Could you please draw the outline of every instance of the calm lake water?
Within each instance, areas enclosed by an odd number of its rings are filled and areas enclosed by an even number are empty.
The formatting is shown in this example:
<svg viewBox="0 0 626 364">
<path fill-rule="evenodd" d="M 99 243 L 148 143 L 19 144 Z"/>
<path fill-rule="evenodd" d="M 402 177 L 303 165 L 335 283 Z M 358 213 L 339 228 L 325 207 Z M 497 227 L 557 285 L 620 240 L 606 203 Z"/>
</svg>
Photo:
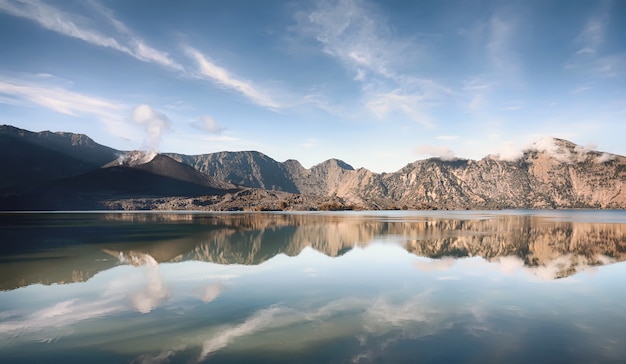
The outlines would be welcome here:
<svg viewBox="0 0 626 364">
<path fill-rule="evenodd" d="M 0 214 L 0 362 L 153 363 L 260 363 L 265 362 L 326 363 L 626 363 L 626 221 L 625 211 L 564 211 L 398 212 L 212 214 L 202 213 L 39 213 Z"/>
</svg>

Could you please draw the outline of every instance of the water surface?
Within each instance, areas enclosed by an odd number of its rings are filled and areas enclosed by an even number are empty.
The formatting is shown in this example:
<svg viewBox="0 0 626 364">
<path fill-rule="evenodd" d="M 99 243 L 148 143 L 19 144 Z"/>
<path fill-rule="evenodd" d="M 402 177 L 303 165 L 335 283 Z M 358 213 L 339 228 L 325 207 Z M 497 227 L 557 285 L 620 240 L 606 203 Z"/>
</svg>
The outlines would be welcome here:
<svg viewBox="0 0 626 364">
<path fill-rule="evenodd" d="M 131 363 L 258 362 L 339 363 L 402 362 L 441 363 L 521 363 L 534 362 L 613 363 L 626 361 L 626 290 L 623 282 L 626 272 L 626 213 L 619 211 L 508 211 L 396 212 L 212 214 L 200 213 L 0 213 L 0 362 L 110 362 Z"/>
</svg>

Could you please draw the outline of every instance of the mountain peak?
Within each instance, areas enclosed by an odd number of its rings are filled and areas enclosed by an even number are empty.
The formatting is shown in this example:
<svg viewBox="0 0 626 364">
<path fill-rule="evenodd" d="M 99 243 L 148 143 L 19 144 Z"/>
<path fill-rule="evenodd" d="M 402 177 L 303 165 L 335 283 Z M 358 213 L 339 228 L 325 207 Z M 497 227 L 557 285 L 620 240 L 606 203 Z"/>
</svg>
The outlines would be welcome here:
<svg viewBox="0 0 626 364">
<path fill-rule="evenodd" d="M 532 144 L 527 150 L 527 152 L 535 152 L 543 154 L 562 163 L 571 164 L 576 163 L 580 163 L 589 161 L 598 163 L 602 163 L 613 159 L 615 156 L 611 154 L 599 152 L 593 149 L 597 148 L 594 145 L 586 146 L 579 145 L 567 140 L 551 137 L 547 137 L 539 140 Z"/>
<path fill-rule="evenodd" d="M 345 170 L 349 170 L 351 171 L 355 169 L 352 166 L 345 162 L 341 160 L 333 158 L 332 158 L 325 161 L 314 166 L 313 168 L 328 167 L 338 167 L 341 169 Z"/>
<path fill-rule="evenodd" d="M 136 150 L 128 152 L 121 156 L 116 160 L 112 162 L 105 165 L 105 167 L 118 166 L 127 166 L 132 167 L 140 165 L 145 164 L 151 161 L 157 156 L 157 152 L 140 151 Z"/>
</svg>

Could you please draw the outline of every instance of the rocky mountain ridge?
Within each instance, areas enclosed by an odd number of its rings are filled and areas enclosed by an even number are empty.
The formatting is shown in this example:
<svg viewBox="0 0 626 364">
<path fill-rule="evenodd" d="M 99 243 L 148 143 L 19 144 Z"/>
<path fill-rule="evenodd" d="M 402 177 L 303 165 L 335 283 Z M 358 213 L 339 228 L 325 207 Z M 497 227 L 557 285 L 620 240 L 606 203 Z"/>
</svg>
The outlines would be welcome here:
<svg viewBox="0 0 626 364">
<path fill-rule="evenodd" d="M 495 156 L 488 156 L 480 160 L 457 159 L 448 161 L 437 158 L 416 161 L 393 173 L 378 174 L 363 168 L 355 169 L 343 161 L 332 159 L 307 169 L 294 159 L 279 163 L 258 152 L 224 152 L 194 156 L 171 155 L 173 158 L 189 164 L 203 172 L 239 185 L 310 195 L 338 197 L 354 205 L 374 209 L 407 208 L 465 209 L 472 208 L 626 208 L 626 157 L 589 150 L 567 141 L 554 138 L 526 150 L 520 158 L 513 161 L 503 160 Z"/>
<path fill-rule="evenodd" d="M 47 132 L 34 133 L 8 126 L 1 126 L 0 135 L 5 143 L 0 144 L 0 168 L 9 171 L 0 186 L 8 195 L 7 188 L 37 183 L 46 188 L 46 182 L 93 172 L 103 165 L 114 166 L 120 155 L 127 155 L 138 171 L 156 161 L 173 160 L 182 163 L 174 169 L 182 171 L 187 164 L 204 177 L 193 176 L 194 184 L 201 180 L 224 189 L 238 186 L 239 190 L 198 199 L 184 194 L 158 195 L 159 199 L 143 196 L 125 196 L 123 200 L 114 196 L 95 208 L 234 210 L 243 209 L 266 210 L 296 210 L 325 209 L 475 209 L 526 208 L 626 208 L 626 157 L 594 151 L 561 139 L 545 139 L 528 148 L 517 160 L 507 160 L 491 155 L 478 160 L 459 159 L 445 160 L 434 158 L 416 161 L 393 173 L 375 173 L 363 168 L 356 169 L 341 160 L 331 159 L 306 169 L 296 159 L 279 162 L 257 151 L 223 152 L 199 155 L 168 154 L 151 156 L 143 163 L 141 158 L 99 145 L 85 135 Z M 145 171 L 162 178 L 164 165 Z M 190 175 L 195 174 L 188 170 L 174 175 Z M 130 190 L 142 190 L 139 184 Z M 99 184 L 108 180 L 104 175 Z"/>
</svg>

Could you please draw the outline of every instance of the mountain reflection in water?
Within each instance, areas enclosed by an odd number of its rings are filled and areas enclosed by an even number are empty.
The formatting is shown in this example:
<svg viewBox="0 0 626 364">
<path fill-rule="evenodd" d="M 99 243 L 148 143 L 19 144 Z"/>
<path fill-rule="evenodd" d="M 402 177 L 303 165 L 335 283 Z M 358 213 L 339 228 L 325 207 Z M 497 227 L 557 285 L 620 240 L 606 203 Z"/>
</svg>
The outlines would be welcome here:
<svg viewBox="0 0 626 364">
<path fill-rule="evenodd" d="M 203 214 L 199 213 L 40 213 L 0 214 L 0 362 L 131 362 L 135 363 L 200 362 L 568 362 L 620 362 L 626 360 L 626 331 L 621 323 L 626 319 L 626 290 L 620 289 L 626 261 L 626 213 L 618 211 L 511 211 L 399 212 Z"/>
<path fill-rule="evenodd" d="M 362 214 L 337 215 L 331 214 L 220 214 L 212 215 L 181 213 L 106 213 L 98 214 L 53 215 L 49 214 L 7 214 L 0 216 L 3 229 L 3 257 L 0 265 L 1 289 L 10 289 L 33 283 L 63 283 L 84 281 L 100 271 L 108 269 L 120 263 L 144 264 L 146 254 L 159 263 L 194 260 L 222 264 L 259 264 L 279 254 L 296 257 L 307 246 L 331 257 L 339 256 L 355 247 L 364 247 L 379 239 L 391 238 L 411 253 L 438 261 L 415 264 L 420 269 L 451 264 L 451 258 L 477 257 L 509 267 L 519 266 L 545 279 L 562 278 L 592 267 L 626 260 L 626 225 L 619 223 L 605 223 L 561 220 L 557 217 L 538 214 L 474 213 L 404 214 L 384 216 Z"/>
</svg>

